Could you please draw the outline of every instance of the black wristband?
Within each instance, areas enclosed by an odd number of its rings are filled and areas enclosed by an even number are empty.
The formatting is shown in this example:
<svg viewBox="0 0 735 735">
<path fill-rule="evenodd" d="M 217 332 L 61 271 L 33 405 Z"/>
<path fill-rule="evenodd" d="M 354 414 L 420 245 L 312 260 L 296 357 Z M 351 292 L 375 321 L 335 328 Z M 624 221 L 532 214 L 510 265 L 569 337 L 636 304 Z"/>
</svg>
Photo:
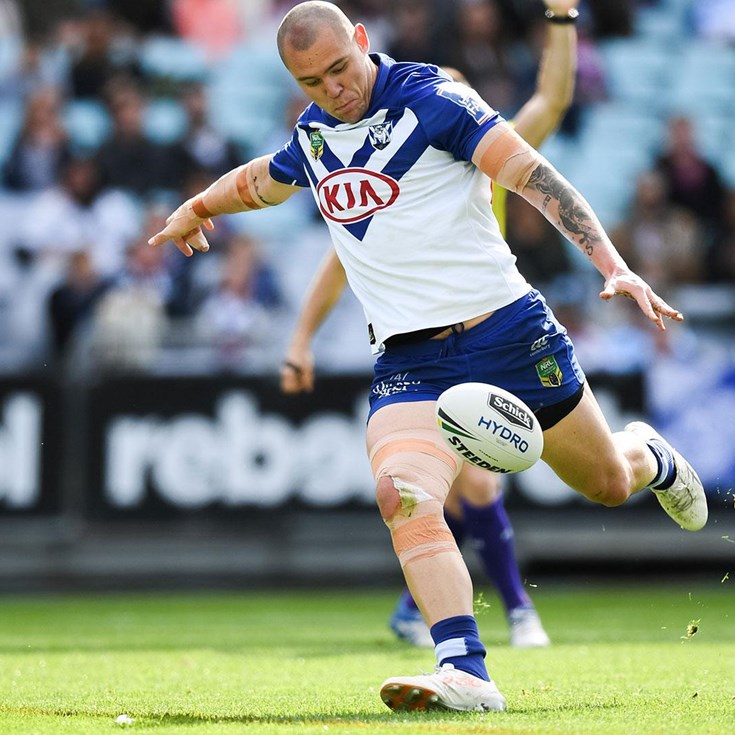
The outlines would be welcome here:
<svg viewBox="0 0 735 735">
<path fill-rule="evenodd" d="M 571 8 L 566 15 L 557 15 L 550 9 L 546 9 L 544 14 L 548 22 L 556 24 L 575 24 L 579 15 L 579 11 L 575 8 Z"/>
</svg>

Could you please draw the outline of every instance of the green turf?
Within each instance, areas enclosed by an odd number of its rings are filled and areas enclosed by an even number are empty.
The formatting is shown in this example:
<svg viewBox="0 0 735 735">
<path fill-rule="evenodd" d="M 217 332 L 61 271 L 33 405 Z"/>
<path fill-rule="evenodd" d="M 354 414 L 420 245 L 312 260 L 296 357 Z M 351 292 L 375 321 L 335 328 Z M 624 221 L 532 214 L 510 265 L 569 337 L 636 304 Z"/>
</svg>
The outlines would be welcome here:
<svg viewBox="0 0 735 735">
<path fill-rule="evenodd" d="M 394 596 L 384 593 L 213 594 L 85 597 L 81 596 L 4 598 L 0 607 L 0 735 L 81 735 L 117 732 L 190 735 L 291 733 L 298 735 L 349 733 L 564 733 L 646 735 L 735 734 L 735 591 L 730 580 L 701 587 L 686 585 L 584 588 L 540 587 L 533 592 L 554 645 L 548 650 L 522 651 L 509 648 L 499 606 L 488 592 L 490 608 L 479 617 L 491 672 L 510 703 L 507 714 L 393 714 L 384 707 L 376 691 L 386 676 L 431 670 L 433 655 L 395 642 L 385 626 Z M 120 713 L 135 719 L 128 727 L 114 723 Z M 697 619 L 699 632 L 687 639 L 687 626 Z"/>
</svg>

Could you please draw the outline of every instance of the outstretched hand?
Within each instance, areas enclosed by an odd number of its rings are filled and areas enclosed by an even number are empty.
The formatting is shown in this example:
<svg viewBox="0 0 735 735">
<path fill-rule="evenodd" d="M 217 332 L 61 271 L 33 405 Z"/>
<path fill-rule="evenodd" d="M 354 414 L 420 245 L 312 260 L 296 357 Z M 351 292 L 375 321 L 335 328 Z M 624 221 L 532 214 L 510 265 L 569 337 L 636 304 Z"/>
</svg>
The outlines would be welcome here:
<svg viewBox="0 0 735 735">
<path fill-rule="evenodd" d="M 683 315 L 665 302 L 662 298 L 658 296 L 644 280 L 630 270 L 614 275 L 605 282 L 605 286 L 599 297 L 607 301 L 618 295 L 622 295 L 634 300 L 646 316 L 656 324 L 660 330 L 665 331 L 666 328 L 663 321 L 663 316 L 680 322 L 684 320 Z"/>
<path fill-rule="evenodd" d="M 166 227 L 148 240 L 148 244 L 155 247 L 164 244 L 170 239 L 186 257 L 193 255 L 193 250 L 206 253 L 209 249 L 209 244 L 202 230 L 202 226 L 209 230 L 214 230 L 214 225 L 211 219 L 198 217 L 192 209 L 192 199 L 185 202 L 166 219 Z"/>
</svg>

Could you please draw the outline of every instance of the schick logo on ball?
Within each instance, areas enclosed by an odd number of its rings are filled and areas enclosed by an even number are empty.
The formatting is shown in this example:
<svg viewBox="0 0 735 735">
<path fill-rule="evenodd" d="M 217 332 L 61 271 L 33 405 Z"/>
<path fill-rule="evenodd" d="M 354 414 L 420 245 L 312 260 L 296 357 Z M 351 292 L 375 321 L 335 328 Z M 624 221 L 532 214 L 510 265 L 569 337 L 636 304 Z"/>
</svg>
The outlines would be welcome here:
<svg viewBox="0 0 735 735">
<path fill-rule="evenodd" d="M 501 396 L 496 394 L 490 393 L 488 399 L 488 405 L 506 418 L 508 422 L 514 425 L 523 427 L 531 431 L 533 428 L 533 416 L 528 412 Z"/>
</svg>

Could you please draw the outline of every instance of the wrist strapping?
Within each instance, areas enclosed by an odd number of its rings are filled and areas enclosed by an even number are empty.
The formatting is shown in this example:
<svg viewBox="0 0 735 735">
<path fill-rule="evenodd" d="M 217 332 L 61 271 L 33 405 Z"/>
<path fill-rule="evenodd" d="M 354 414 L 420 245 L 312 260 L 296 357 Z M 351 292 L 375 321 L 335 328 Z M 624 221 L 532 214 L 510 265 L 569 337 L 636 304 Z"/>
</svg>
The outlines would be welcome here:
<svg viewBox="0 0 735 735">
<path fill-rule="evenodd" d="M 251 195 L 248 184 L 248 171 L 250 162 L 226 174 L 216 181 L 201 194 L 192 200 L 192 210 L 199 217 L 204 219 L 217 215 L 263 208 Z"/>
</svg>

